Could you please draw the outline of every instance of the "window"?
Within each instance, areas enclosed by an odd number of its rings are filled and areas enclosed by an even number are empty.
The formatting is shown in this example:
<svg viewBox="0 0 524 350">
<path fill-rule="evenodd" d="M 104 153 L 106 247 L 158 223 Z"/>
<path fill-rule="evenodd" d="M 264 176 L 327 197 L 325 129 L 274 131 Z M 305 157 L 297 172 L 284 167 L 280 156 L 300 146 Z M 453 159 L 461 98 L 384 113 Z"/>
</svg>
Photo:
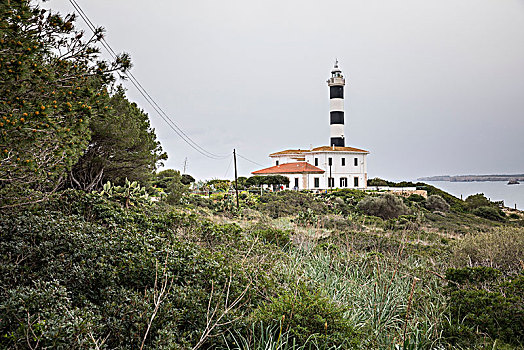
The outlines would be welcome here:
<svg viewBox="0 0 524 350">
<path fill-rule="evenodd" d="M 314 166 L 318 166 L 318 158 L 314 158 Z"/>
<path fill-rule="evenodd" d="M 328 186 L 329 188 L 333 188 L 334 186 L 334 178 L 330 177 L 328 179 Z"/>
<path fill-rule="evenodd" d="M 279 164 L 279 161 L 277 159 L 276 161 L 276 166 L 280 165 Z"/>
<path fill-rule="evenodd" d="M 332 158 L 330 158 L 332 157 L 328 158 L 328 165 L 331 166 L 332 166 Z"/>
<path fill-rule="evenodd" d="M 359 187 L 359 179 L 358 177 L 354 177 L 354 187 Z"/>
<path fill-rule="evenodd" d="M 341 157 L 341 165 L 344 166 L 345 166 L 345 160 L 347 160 L 343 157 L 342 159 Z"/>
<path fill-rule="evenodd" d="M 314 187 L 316 188 L 320 187 L 320 179 L 317 177 L 315 177 L 314 180 Z"/>
<path fill-rule="evenodd" d="M 344 178 L 340 178 L 340 187 L 342 188 L 347 187 L 347 178 L 343 177 Z"/>
<path fill-rule="evenodd" d="M 358 166 L 358 158 L 354 158 L 354 166 Z"/>
<path fill-rule="evenodd" d="M 297 189 L 299 188 L 299 178 L 295 178 L 294 181 L 294 188 Z"/>
</svg>

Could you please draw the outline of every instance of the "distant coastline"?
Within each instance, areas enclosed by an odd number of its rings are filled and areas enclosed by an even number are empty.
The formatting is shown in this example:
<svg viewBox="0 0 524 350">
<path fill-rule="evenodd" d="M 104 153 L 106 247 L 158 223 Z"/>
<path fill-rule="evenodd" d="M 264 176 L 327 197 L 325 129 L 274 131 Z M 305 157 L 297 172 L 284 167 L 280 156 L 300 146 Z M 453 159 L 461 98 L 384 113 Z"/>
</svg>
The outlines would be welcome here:
<svg viewBox="0 0 524 350">
<path fill-rule="evenodd" d="M 515 174 L 513 175 L 457 175 L 453 176 L 447 175 L 434 176 L 424 177 L 417 178 L 418 181 L 437 181 L 460 182 L 481 182 L 504 181 L 513 181 L 511 180 L 520 181 L 524 181 L 524 174 Z"/>
</svg>

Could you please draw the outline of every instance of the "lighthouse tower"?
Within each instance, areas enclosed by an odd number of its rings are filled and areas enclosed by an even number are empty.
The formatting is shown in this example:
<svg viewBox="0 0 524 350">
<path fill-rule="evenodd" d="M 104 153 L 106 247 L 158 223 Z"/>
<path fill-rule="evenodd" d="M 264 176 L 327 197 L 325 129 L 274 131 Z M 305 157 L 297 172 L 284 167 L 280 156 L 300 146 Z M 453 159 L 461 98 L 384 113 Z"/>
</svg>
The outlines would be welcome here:
<svg viewBox="0 0 524 350">
<path fill-rule="evenodd" d="M 279 175 L 287 177 L 289 181 L 286 189 L 303 190 L 308 190 L 316 192 L 322 192 L 329 189 L 340 188 L 363 189 L 367 188 L 367 162 L 366 158 L 369 153 L 367 150 L 346 146 L 344 132 L 344 92 L 345 80 L 336 60 L 331 76 L 327 81 L 330 93 L 330 140 L 328 145 L 306 149 L 294 148 L 272 153 L 268 156 L 272 159 L 273 166 L 252 172 L 253 175 Z"/>
<path fill-rule="evenodd" d="M 345 80 L 338 66 L 338 60 L 337 60 L 331 73 L 331 77 L 327 81 L 330 91 L 330 146 L 345 147 L 344 128 L 344 92 Z"/>
</svg>

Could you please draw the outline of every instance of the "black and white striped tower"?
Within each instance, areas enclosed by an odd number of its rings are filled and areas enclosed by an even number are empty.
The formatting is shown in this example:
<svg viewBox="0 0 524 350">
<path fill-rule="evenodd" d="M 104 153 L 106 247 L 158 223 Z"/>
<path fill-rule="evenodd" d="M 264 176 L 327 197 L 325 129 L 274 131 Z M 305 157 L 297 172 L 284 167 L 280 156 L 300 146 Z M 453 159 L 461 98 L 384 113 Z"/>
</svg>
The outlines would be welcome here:
<svg viewBox="0 0 524 350">
<path fill-rule="evenodd" d="M 338 66 L 338 60 L 336 60 L 333 70 L 331 72 L 331 76 L 327 81 L 330 91 L 330 146 L 345 147 L 344 128 L 344 92 L 345 80 Z"/>
</svg>

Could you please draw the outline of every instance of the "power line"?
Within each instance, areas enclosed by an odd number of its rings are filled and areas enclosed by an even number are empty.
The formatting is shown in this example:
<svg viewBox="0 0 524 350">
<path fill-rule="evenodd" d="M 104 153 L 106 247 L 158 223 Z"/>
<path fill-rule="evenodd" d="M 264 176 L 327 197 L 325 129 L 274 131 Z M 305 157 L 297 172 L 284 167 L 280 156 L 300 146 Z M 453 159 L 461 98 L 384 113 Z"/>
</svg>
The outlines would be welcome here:
<svg viewBox="0 0 524 350">
<path fill-rule="evenodd" d="M 238 154 L 236 155 L 243 159 L 259 166 L 260 166 L 264 167 L 265 166 L 261 164 L 247 158 L 241 155 L 237 152 L 236 154 Z"/>
<path fill-rule="evenodd" d="M 228 155 L 221 156 L 209 152 L 200 146 L 194 141 L 180 128 L 174 122 L 159 106 L 145 89 L 131 73 L 126 71 L 124 73 L 139 92 L 150 105 L 177 135 L 190 146 L 203 155 L 212 159 L 225 159 Z M 70 2 L 93 32 L 97 29 L 75 0 L 70 0 Z M 118 56 L 102 36 L 101 42 L 104 47 L 114 59 Z"/>
<path fill-rule="evenodd" d="M 124 73 L 142 96 L 151 106 L 157 113 L 180 138 L 190 146 L 201 154 L 211 159 L 219 160 L 229 157 L 229 154 L 225 155 L 218 155 L 208 151 L 202 147 L 188 136 L 169 116 L 156 102 L 147 91 L 134 76 L 131 72 L 124 71 Z M 70 4 L 74 7 L 93 33 L 96 33 L 96 27 L 75 0 L 69 0 Z M 114 59 L 118 57 L 115 52 L 107 42 L 103 36 L 101 39 L 101 43 L 108 52 Z"/>
<path fill-rule="evenodd" d="M 208 151 L 202 147 L 187 135 L 169 116 L 158 104 L 134 76 L 130 71 L 124 71 L 125 74 L 138 91 L 157 113 L 180 138 L 190 146 L 201 154 L 209 158 L 217 160 L 220 159 L 225 159 L 231 155 L 229 154 L 218 155 Z M 68 0 L 71 4 L 79 13 L 79 14 L 94 34 L 96 31 L 96 27 L 76 1 L 77 0 Z M 116 53 L 107 42 L 103 36 L 101 39 L 101 43 L 108 52 L 114 59 L 118 56 Z M 265 166 L 261 164 L 251 160 L 237 153 L 238 156 L 243 159 L 259 166 Z"/>
<path fill-rule="evenodd" d="M 231 158 L 225 173 L 224 176 L 224 178 L 226 178 L 229 170 L 233 161 L 233 157 Z"/>
</svg>

